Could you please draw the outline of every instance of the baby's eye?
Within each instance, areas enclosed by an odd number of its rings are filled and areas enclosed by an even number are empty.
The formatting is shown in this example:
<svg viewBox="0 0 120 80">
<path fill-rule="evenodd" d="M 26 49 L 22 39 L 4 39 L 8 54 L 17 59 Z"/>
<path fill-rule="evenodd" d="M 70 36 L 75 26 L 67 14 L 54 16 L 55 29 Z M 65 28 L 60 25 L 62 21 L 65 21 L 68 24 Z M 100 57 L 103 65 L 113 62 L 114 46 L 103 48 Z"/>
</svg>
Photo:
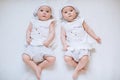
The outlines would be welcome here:
<svg viewBox="0 0 120 80">
<path fill-rule="evenodd" d="M 45 11 L 48 13 L 49 13 L 49 11 Z"/>
<path fill-rule="evenodd" d="M 43 10 L 39 10 L 42 12 L 43 12 Z"/>
<path fill-rule="evenodd" d="M 69 10 L 72 12 L 74 10 Z"/>
<path fill-rule="evenodd" d="M 63 12 L 66 13 L 68 12 Z"/>
</svg>

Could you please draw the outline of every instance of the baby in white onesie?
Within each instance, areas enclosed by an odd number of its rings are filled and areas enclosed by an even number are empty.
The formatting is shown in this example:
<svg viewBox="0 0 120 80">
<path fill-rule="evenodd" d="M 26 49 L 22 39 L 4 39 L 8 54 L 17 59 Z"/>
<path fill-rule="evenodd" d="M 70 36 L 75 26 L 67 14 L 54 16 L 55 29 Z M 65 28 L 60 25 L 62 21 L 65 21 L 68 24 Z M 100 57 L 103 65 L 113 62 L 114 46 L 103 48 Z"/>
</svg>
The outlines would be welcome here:
<svg viewBox="0 0 120 80">
<path fill-rule="evenodd" d="M 93 30 L 89 28 L 84 19 L 79 16 L 78 14 L 79 14 L 77 10 L 74 6 L 69 4 L 70 5 L 65 5 L 61 10 L 62 17 L 61 30 L 61 38 L 63 46 L 64 52 L 65 50 L 65 54 L 64 58 L 67 64 L 71 65 L 71 66 L 75 67 L 75 69 L 73 75 L 73 79 L 77 78 L 79 72 L 83 70 L 86 67 L 89 60 L 89 56 L 90 54 L 89 50 L 91 49 L 91 45 L 90 45 L 88 40 L 87 37 L 88 34 L 99 43 L 101 42 L 101 39 L 97 36 L 96 35 L 93 31 Z"/>
<path fill-rule="evenodd" d="M 22 57 L 23 57 L 23 61 L 32 68 L 36 75 L 38 80 L 40 80 L 41 71 L 45 68 L 51 64 L 53 64 L 55 61 L 55 57 L 53 52 L 49 46 L 49 44 L 53 41 L 55 34 L 55 22 L 52 15 L 52 11 L 51 7 L 47 4 L 43 4 L 39 6 L 34 13 L 34 18 L 31 20 L 26 33 L 26 40 L 28 45 L 24 52 L 24 53 Z"/>
</svg>

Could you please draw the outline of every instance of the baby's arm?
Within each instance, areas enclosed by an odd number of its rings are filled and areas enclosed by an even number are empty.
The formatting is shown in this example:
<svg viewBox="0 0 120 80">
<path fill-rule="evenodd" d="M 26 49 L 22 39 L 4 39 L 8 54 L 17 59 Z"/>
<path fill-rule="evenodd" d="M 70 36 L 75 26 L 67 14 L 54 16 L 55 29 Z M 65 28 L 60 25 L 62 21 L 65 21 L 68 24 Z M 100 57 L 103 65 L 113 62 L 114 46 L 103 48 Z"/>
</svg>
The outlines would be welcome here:
<svg viewBox="0 0 120 80">
<path fill-rule="evenodd" d="M 26 34 L 26 41 L 28 45 L 30 44 L 31 40 L 31 35 L 32 27 L 32 23 L 30 23 L 27 29 Z"/>
<path fill-rule="evenodd" d="M 63 50 L 65 50 L 66 51 L 68 46 L 66 40 L 66 35 L 65 31 L 63 27 L 61 27 L 61 39 L 63 46 Z"/>
<path fill-rule="evenodd" d="M 47 48 L 49 45 L 53 40 L 55 36 L 55 22 L 53 22 L 55 21 L 51 22 L 49 30 L 49 34 L 47 40 L 43 43 Z"/>
<path fill-rule="evenodd" d="M 101 41 L 100 37 L 97 36 L 91 28 L 87 25 L 85 21 L 83 21 L 83 26 L 85 31 L 93 38 L 99 43 L 101 43 Z"/>
</svg>

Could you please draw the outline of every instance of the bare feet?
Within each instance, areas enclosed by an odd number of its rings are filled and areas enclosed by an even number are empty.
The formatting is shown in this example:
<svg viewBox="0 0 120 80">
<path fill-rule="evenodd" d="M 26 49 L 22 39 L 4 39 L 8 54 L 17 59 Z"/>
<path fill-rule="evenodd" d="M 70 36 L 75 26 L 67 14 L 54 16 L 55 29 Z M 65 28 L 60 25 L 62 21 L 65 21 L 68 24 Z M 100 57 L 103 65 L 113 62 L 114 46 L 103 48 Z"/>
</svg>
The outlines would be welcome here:
<svg viewBox="0 0 120 80">
<path fill-rule="evenodd" d="M 85 68 L 83 68 L 79 71 L 74 71 L 73 76 L 72 75 L 73 80 L 76 80 L 79 74 L 84 73 L 86 72 L 87 68 L 86 66 Z"/>
<path fill-rule="evenodd" d="M 76 80 L 78 76 L 79 72 L 78 71 L 74 71 L 73 76 L 72 75 L 73 80 Z"/>
<path fill-rule="evenodd" d="M 39 67 L 38 68 L 39 72 L 39 76 L 41 76 L 42 69 Z"/>
<path fill-rule="evenodd" d="M 37 68 L 35 71 L 36 76 L 38 80 L 40 80 L 41 70 L 40 68 Z"/>
</svg>

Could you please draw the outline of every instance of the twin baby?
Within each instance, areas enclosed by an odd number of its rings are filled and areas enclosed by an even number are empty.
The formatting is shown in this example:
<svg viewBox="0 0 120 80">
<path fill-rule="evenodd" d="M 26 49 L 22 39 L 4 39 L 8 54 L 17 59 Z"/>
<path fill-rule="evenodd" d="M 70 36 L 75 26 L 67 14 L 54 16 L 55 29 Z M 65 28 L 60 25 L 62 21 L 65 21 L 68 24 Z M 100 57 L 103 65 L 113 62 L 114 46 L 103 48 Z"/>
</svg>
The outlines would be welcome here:
<svg viewBox="0 0 120 80">
<path fill-rule="evenodd" d="M 53 40 L 55 36 L 55 21 L 52 14 L 52 10 L 50 6 L 48 5 L 41 5 L 36 11 L 34 14 L 34 16 L 35 18 L 30 21 L 28 28 L 26 32 L 26 41 L 28 45 L 25 50 L 22 56 L 23 60 L 27 65 L 31 67 L 31 68 L 35 73 L 36 76 L 38 80 L 40 80 L 40 77 L 42 70 L 51 65 L 55 62 L 56 58 L 52 50 L 49 46 Z M 89 43 L 87 38 L 88 34 L 99 43 L 101 43 L 101 40 L 93 31 L 86 23 L 84 19 L 79 16 L 79 13 L 77 9 L 72 5 L 65 5 L 61 10 L 62 19 L 61 28 L 61 39 L 63 46 L 63 50 L 65 51 L 64 55 L 64 59 L 67 64 L 71 66 L 75 67 L 75 69 L 73 73 L 72 78 L 75 79 L 78 77 L 79 72 L 80 72 L 85 69 L 89 60 L 91 46 Z"/>
</svg>

